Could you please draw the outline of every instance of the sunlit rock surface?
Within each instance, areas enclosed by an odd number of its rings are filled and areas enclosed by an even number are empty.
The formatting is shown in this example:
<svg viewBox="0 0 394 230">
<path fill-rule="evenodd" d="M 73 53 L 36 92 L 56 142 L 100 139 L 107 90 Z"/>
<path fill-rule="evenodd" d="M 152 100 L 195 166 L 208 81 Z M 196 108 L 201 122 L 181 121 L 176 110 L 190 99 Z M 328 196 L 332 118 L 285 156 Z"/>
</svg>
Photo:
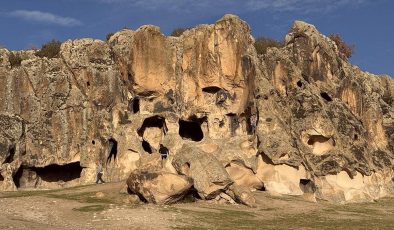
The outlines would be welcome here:
<svg viewBox="0 0 394 230">
<path fill-rule="evenodd" d="M 102 161 L 106 181 L 128 180 L 129 187 L 149 202 L 170 203 L 180 199 L 190 190 L 195 190 L 200 198 L 221 200 L 231 203 L 235 201 L 253 206 L 254 200 L 248 190 L 266 190 L 271 193 L 295 195 L 312 194 L 317 198 L 340 202 L 347 202 L 371 200 L 393 194 L 394 124 L 394 81 L 389 77 L 370 74 L 350 64 L 330 39 L 319 33 L 315 27 L 304 22 L 296 21 L 286 36 L 284 48 L 269 48 L 266 54 L 257 56 L 249 26 L 236 16 L 227 15 L 212 25 L 201 25 L 186 31 L 179 37 L 166 37 L 156 26 L 143 26 L 134 31 L 126 29 L 116 33 L 106 42 L 92 39 L 68 40 L 62 44 L 59 58 L 38 58 L 30 51 L 20 52 L 24 59 L 19 67 L 11 67 L 8 50 L 0 49 L 0 190 L 66 187 L 96 182 L 96 166 Z M 160 143 L 170 150 L 166 160 L 159 160 Z M 157 156 L 160 166 L 151 165 L 143 159 L 150 154 Z"/>
</svg>

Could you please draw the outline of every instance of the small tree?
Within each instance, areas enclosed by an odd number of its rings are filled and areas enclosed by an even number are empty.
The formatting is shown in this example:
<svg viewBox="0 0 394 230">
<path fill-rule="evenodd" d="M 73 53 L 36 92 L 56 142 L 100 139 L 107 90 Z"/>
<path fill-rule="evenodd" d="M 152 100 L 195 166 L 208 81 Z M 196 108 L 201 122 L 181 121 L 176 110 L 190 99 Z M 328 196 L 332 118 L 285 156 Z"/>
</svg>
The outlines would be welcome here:
<svg viewBox="0 0 394 230">
<path fill-rule="evenodd" d="M 171 36 L 178 37 L 182 35 L 184 31 L 185 31 L 189 28 L 176 28 L 171 32 Z"/>
<path fill-rule="evenodd" d="M 37 51 L 35 54 L 36 56 L 43 57 L 52 58 L 59 57 L 61 42 L 57 40 L 53 39 L 53 40 L 47 43 L 43 44 L 41 50 Z"/>
<path fill-rule="evenodd" d="M 332 41 L 334 41 L 338 48 L 339 52 L 343 54 L 346 58 L 350 58 L 353 54 L 354 53 L 355 45 L 350 45 L 345 42 L 339 34 L 330 34 L 329 37 Z"/>
<path fill-rule="evenodd" d="M 111 32 L 107 34 L 106 37 L 106 41 L 110 41 L 109 40 L 114 34 L 115 33 Z"/>
<path fill-rule="evenodd" d="M 21 66 L 22 58 L 20 54 L 11 52 L 8 57 L 12 68 Z"/>
<path fill-rule="evenodd" d="M 257 37 L 255 41 L 254 46 L 258 54 L 264 54 L 266 53 L 268 48 L 271 47 L 275 47 L 279 48 L 283 47 L 283 42 L 278 41 L 274 39 L 266 37 Z"/>
</svg>

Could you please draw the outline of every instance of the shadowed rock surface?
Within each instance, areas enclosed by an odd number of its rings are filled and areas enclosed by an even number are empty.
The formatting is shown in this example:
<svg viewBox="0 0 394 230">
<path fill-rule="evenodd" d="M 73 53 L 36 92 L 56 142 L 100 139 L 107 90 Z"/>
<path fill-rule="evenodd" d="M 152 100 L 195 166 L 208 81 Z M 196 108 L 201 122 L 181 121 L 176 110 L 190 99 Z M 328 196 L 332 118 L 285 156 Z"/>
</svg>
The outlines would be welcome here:
<svg viewBox="0 0 394 230">
<path fill-rule="evenodd" d="M 8 57 L 11 51 L 0 48 L 0 190 L 67 187 L 95 182 L 98 162 L 103 162 L 106 181 L 128 180 L 128 187 L 151 203 L 167 203 L 177 201 L 190 189 L 195 189 L 201 198 L 240 202 L 252 206 L 254 201 L 248 191 L 252 189 L 266 190 L 275 194 L 308 195 L 318 198 L 340 202 L 373 200 L 393 193 L 394 131 L 394 81 L 388 76 L 379 76 L 364 72 L 349 63 L 330 39 L 319 33 L 315 27 L 304 22 L 296 21 L 287 35 L 284 48 L 269 48 L 266 54 L 257 56 L 248 25 L 236 16 L 227 15 L 212 25 L 201 25 L 185 31 L 180 37 L 165 37 L 156 26 L 143 26 L 135 31 L 126 29 L 116 33 L 106 42 L 91 39 L 69 40 L 62 44 L 59 58 L 37 58 L 32 51 L 18 51 L 23 59 L 20 67 L 11 67 Z M 160 143 L 170 150 L 169 156 L 163 161 L 159 158 Z"/>
</svg>

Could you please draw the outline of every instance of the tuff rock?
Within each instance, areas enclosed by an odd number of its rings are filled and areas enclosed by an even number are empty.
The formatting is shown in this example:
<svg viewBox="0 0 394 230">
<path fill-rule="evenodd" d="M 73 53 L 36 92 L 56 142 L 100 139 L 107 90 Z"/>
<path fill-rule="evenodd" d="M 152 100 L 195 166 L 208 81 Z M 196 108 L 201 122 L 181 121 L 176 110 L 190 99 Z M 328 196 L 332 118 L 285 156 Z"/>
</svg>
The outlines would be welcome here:
<svg viewBox="0 0 394 230">
<path fill-rule="evenodd" d="M 50 59 L 36 57 L 32 51 L 18 51 L 24 59 L 20 66 L 11 66 L 8 56 L 12 51 L 0 48 L 0 190 L 64 187 L 94 183 L 98 163 L 103 162 L 105 181 L 127 180 L 129 188 L 149 202 L 164 203 L 178 201 L 189 189 L 195 189 L 202 199 L 221 199 L 238 202 L 253 206 L 254 200 L 250 190 L 265 190 L 278 194 L 304 195 L 339 202 L 366 201 L 393 194 L 394 128 L 394 81 L 388 76 L 379 76 L 364 72 L 349 63 L 330 39 L 319 33 L 315 27 L 304 22 L 296 21 L 286 36 L 284 48 L 269 48 L 265 55 L 257 55 L 249 26 L 235 15 L 227 15 L 212 25 L 203 25 L 187 30 L 179 37 L 166 37 L 156 26 L 143 26 L 134 31 L 125 29 L 114 34 L 108 42 L 91 39 L 68 40 L 62 44 L 59 57 Z M 168 158 L 162 161 L 159 155 L 160 143 L 170 150 Z"/>
</svg>

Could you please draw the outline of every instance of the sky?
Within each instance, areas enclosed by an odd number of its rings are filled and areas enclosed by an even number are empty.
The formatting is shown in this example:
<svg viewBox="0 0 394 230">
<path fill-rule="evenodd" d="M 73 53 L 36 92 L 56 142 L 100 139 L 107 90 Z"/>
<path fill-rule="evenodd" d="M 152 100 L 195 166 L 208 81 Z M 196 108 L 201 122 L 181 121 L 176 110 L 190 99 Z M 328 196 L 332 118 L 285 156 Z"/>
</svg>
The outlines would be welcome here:
<svg viewBox="0 0 394 230">
<path fill-rule="evenodd" d="M 64 41 L 68 39 L 87 38 L 85 37 L 104 39 L 109 32 L 117 31 L 125 27 L 135 30 L 142 25 L 151 24 L 159 26 L 164 34 L 169 35 L 174 28 L 183 27 L 191 27 L 201 24 L 212 24 L 227 13 L 237 14 L 251 26 L 253 37 L 264 36 L 282 40 L 295 20 L 302 20 L 315 25 L 320 32 L 327 35 L 333 33 L 339 33 L 347 43 L 356 45 L 355 52 L 350 62 L 371 73 L 394 75 L 394 1 L 390 0 L 11 0 L 1 0 L 0 5 L 0 45 L 11 50 L 17 50 L 35 47 L 40 48 L 42 44 L 53 39 Z"/>
</svg>

